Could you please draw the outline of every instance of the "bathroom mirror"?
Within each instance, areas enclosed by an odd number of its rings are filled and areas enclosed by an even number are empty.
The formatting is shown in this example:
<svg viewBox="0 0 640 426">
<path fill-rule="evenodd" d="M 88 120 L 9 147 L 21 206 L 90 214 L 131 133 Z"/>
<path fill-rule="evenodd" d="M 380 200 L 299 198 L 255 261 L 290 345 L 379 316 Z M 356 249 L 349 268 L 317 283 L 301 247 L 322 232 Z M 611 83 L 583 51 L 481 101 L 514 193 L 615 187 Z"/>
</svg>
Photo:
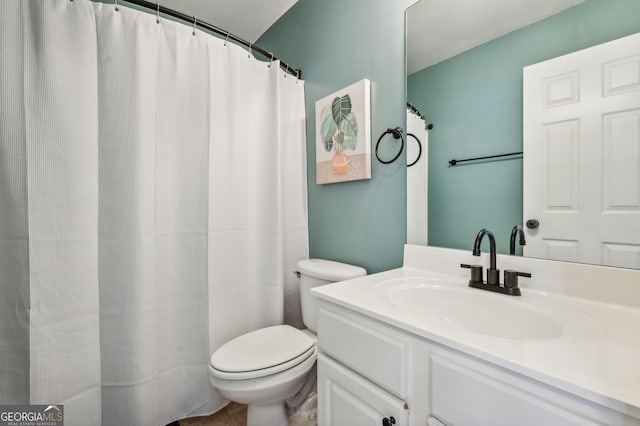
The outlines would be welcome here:
<svg viewBox="0 0 640 426">
<path fill-rule="evenodd" d="M 421 0 L 407 10 L 407 101 L 417 108 L 434 127 L 428 131 L 428 245 L 471 250 L 476 233 L 483 227 L 491 229 L 495 235 L 499 253 L 509 253 L 509 238 L 514 225 L 524 225 L 528 237 L 539 231 L 527 229 L 523 220 L 523 155 L 466 162 L 451 166 L 449 161 L 519 152 L 523 151 L 523 68 L 538 63 L 640 32 L 640 2 L 633 0 L 618 0 L 607 2 L 596 0 L 497 0 L 478 2 L 467 0 Z M 635 239 L 626 245 L 624 261 L 609 263 L 615 266 L 639 268 L 640 264 L 640 225 L 627 230 Z M 535 256 L 572 261 L 578 260 L 547 253 Z M 640 127 L 637 114 L 628 122 Z M 566 226 L 571 223 L 571 215 L 567 215 Z M 603 260 L 588 263 L 608 264 Z M 634 90 L 640 97 L 640 86 Z M 412 178 L 408 173 L 408 189 Z M 519 246 L 516 254 L 524 254 Z"/>
</svg>

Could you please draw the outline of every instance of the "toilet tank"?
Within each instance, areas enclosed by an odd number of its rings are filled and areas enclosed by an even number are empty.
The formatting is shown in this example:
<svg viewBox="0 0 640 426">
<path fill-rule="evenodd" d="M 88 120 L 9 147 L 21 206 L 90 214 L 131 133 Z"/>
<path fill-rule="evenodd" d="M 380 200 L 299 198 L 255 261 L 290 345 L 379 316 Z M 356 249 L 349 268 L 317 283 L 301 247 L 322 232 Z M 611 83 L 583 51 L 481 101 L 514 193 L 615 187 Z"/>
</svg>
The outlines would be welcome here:
<svg viewBox="0 0 640 426">
<path fill-rule="evenodd" d="M 300 292 L 302 316 L 305 326 L 310 330 L 317 334 L 317 325 L 318 305 L 317 298 L 310 293 L 311 288 L 335 282 L 363 276 L 367 274 L 364 268 L 348 264 L 332 261 L 320 259 L 304 259 L 297 262 L 297 269 L 300 274 Z"/>
</svg>

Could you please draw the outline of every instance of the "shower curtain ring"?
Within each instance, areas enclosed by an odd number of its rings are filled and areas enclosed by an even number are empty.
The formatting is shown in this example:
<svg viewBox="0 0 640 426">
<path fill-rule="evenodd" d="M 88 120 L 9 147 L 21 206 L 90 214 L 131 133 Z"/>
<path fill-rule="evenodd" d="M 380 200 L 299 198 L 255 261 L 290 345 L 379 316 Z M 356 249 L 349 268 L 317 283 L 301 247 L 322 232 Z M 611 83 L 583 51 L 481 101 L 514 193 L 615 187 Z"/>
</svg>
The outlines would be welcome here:
<svg viewBox="0 0 640 426">
<path fill-rule="evenodd" d="M 227 32 L 224 44 L 224 45 L 226 48 L 227 44 L 229 37 L 230 34 L 228 30 Z"/>
<path fill-rule="evenodd" d="M 157 1 L 156 6 L 156 23 L 159 24 L 160 22 L 160 18 L 159 20 L 160 14 L 160 8 L 159 1 Z"/>
<path fill-rule="evenodd" d="M 194 37 L 196 34 L 196 27 L 197 23 L 197 19 L 194 15 L 193 19 L 194 18 L 193 27 L 193 31 L 192 33 Z"/>
<path fill-rule="evenodd" d="M 115 0 L 115 10 L 116 12 L 119 11 L 118 2 L 118 0 Z"/>
<path fill-rule="evenodd" d="M 273 57 L 274 59 L 273 53 L 269 52 L 270 54 L 270 60 L 268 66 L 269 69 L 271 66 L 272 61 L 273 63 Z"/>
<path fill-rule="evenodd" d="M 250 41 L 249 43 L 248 57 L 249 59 L 251 58 L 252 44 Z"/>
</svg>

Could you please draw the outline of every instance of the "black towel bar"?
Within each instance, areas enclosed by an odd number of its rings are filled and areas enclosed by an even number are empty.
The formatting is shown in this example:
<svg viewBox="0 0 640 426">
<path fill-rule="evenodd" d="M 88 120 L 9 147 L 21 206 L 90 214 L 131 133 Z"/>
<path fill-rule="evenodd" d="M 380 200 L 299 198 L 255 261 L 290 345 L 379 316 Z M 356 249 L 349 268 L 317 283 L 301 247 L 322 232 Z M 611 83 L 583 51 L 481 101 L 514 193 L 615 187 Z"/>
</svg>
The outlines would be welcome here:
<svg viewBox="0 0 640 426">
<path fill-rule="evenodd" d="M 455 166 L 459 163 L 473 161 L 488 159 L 504 157 L 509 157 L 514 156 L 521 155 L 524 153 L 522 152 L 515 152 L 513 153 L 503 154 L 487 156 L 471 158 L 464 159 L 458 160 L 454 159 L 448 161 L 450 166 Z"/>
</svg>

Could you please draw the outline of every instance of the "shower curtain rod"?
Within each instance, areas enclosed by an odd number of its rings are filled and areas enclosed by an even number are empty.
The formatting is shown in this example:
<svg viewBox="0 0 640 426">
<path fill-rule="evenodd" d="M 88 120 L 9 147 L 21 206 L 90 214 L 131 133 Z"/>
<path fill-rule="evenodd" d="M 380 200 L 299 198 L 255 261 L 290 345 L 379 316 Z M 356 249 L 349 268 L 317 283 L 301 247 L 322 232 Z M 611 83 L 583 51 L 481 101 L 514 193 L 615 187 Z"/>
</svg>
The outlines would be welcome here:
<svg viewBox="0 0 640 426">
<path fill-rule="evenodd" d="M 213 32 L 218 35 L 225 37 L 225 39 L 231 40 L 246 47 L 251 51 L 256 51 L 271 61 L 278 60 L 273 54 L 225 30 L 198 19 L 194 16 L 189 16 L 183 13 L 166 7 L 159 4 L 143 0 L 119 0 L 122 2 L 131 3 L 151 10 L 157 13 L 161 13 L 190 23 Z M 288 73 L 295 76 L 300 79 L 302 78 L 301 69 L 296 69 L 285 63 L 280 60 L 280 66 Z"/>
<path fill-rule="evenodd" d="M 411 103 L 407 102 L 407 108 L 412 112 L 419 116 L 421 119 L 425 121 L 425 128 L 429 130 L 433 129 L 433 124 L 429 123 L 427 125 L 425 116 L 413 105 Z"/>
<path fill-rule="evenodd" d="M 407 108 L 411 111 L 417 115 L 422 119 L 425 120 L 425 116 L 413 105 L 411 103 L 407 102 Z"/>
</svg>

